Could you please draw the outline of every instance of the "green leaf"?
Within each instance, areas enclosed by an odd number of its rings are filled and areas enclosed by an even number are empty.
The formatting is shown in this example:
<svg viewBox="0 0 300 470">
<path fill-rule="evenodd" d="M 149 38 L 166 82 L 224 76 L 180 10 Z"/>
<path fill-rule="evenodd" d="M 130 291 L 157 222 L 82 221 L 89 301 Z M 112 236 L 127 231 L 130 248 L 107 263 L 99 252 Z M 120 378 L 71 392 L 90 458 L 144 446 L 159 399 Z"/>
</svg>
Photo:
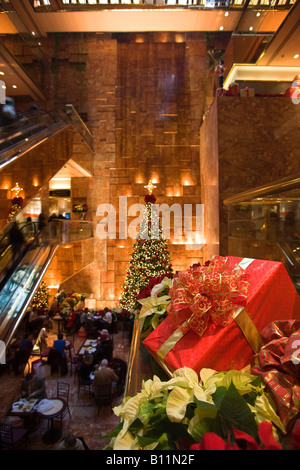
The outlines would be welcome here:
<svg viewBox="0 0 300 470">
<path fill-rule="evenodd" d="M 224 397 L 227 393 L 227 388 L 223 386 L 219 386 L 216 391 L 213 395 L 213 400 L 217 408 L 220 408 L 220 405 L 224 398 Z"/>
<path fill-rule="evenodd" d="M 208 432 L 213 432 L 215 420 L 212 418 L 203 418 L 193 426 L 192 432 L 192 436 L 196 443 L 197 442 L 201 442 L 203 435 Z"/>
<path fill-rule="evenodd" d="M 257 429 L 258 429 L 255 418 L 246 401 L 237 390 L 233 383 L 231 383 L 227 391 L 219 405 L 219 412 L 216 419 L 215 426 L 216 432 L 227 441 L 228 433 L 233 426 L 238 429 L 243 431 L 255 438 L 257 437 Z"/>
<path fill-rule="evenodd" d="M 123 427 L 123 423 L 119 423 L 119 425 L 111 432 L 102 436 L 100 436 L 100 439 L 106 439 L 116 437 L 120 431 Z"/>
<path fill-rule="evenodd" d="M 139 411 L 139 416 L 142 422 L 147 422 L 153 412 L 154 406 L 154 404 L 149 401 L 141 403 Z"/>
<path fill-rule="evenodd" d="M 143 327 L 142 331 L 145 332 L 151 325 L 152 320 L 152 316 L 148 315 L 150 316 L 145 317 L 144 324 L 143 322 Z"/>
<path fill-rule="evenodd" d="M 156 438 L 152 438 L 142 436 L 138 437 L 138 443 L 142 450 L 143 449 L 146 447 L 150 446 L 154 444 L 156 444 L 155 448 L 156 447 L 158 443 L 158 439 Z"/>
<path fill-rule="evenodd" d="M 194 401 L 199 407 L 205 409 L 205 408 L 209 408 L 216 409 L 217 408 L 215 404 L 213 404 L 199 400 L 194 396 Z"/>
</svg>

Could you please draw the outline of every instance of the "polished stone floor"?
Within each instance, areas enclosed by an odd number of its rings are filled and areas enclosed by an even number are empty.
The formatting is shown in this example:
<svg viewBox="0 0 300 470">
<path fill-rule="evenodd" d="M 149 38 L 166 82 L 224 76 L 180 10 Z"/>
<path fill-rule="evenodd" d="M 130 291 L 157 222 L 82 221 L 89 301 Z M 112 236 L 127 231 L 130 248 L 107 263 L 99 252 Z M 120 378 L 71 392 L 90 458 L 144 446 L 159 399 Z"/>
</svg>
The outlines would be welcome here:
<svg viewBox="0 0 300 470">
<path fill-rule="evenodd" d="M 94 401 L 94 397 L 90 395 L 88 390 L 81 390 L 78 396 L 78 384 L 76 380 L 74 383 L 74 375 L 69 374 L 61 376 L 58 370 L 46 379 L 46 387 L 48 399 L 56 397 L 57 381 L 64 382 L 70 384 L 69 406 L 71 414 L 71 419 L 67 414 L 64 418 L 62 428 L 62 435 L 69 433 L 82 437 L 90 450 L 102 450 L 111 440 L 101 438 L 113 430 L 119 423 L 119 419 L 113 412 L 109 406 L 100 408 L 98 416 L 98 409 Z M 16 377 L 12 372 L 8 372 L 0 376 L 0 414 L 6 412 L 18 397 L 22 375 Z M 47 430 L 47 420 L 39 420 L 34 432 L 30 433 L 27 445 L 27 450 L 55 450 L 57 443 L 53 444 L 45 444 L 43 440 L 43 435 Z M 130 351 L 130 343 L 126 334 L 125 335 L 122 330 L 114 334 L 114 347 L 113 356 L 123 360 L 128 364 Z M 76 336 L 74 344 L 76 352 L 79 350 L 84 340 Z M 114 397 L 112 407 L 119 405 L 122 401 L 123 395 Z M 57 335 L 50 331 L 47 345 L 51 346 Z M 38 359 L 35 356 L 33 360 Z"/>
</svg>

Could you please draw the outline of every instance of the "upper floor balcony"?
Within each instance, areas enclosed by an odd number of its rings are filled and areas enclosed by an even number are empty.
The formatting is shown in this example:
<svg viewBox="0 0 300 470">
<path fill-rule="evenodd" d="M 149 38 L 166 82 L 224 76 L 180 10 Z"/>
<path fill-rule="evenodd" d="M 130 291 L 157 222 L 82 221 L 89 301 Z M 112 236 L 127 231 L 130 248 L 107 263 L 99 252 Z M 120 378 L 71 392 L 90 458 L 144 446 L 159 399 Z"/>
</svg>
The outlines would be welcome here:
<svg viewBox="0 0 300 470">
<path fill-rule="evenodd" d="M 208 9 L 240 9 L 238 10 L 253 9 L 268 10 L 269 8 L 287 10 L 297 1 L 295 0 L 29 0 L 28 3 L 37 11 L 68 11 L 89 10 L 105 8 L 114 8 L 131 7 L 129 6 L 144 8 L 166 8 L 170 7 Z M 14 0 L 0 0 L 0 5 L 4 11 L 8 11 L 14 8 Z"/>
</svg>

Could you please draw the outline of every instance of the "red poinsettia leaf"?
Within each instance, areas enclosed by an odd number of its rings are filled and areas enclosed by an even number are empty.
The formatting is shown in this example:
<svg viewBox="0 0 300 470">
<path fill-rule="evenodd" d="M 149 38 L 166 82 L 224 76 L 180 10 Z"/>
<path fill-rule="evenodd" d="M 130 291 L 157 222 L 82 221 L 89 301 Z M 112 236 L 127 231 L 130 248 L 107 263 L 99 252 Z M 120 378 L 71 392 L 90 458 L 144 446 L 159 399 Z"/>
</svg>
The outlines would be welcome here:
<svg viewBox="0 0 300 470">
<path fill-rule="evenodd" d="M 201 443 L 195 444 L 193 444 L 190 448 L 190 450 L 241 450 L 235 445 L 226 444 L 222 438 L 218 435 L 212 432 L 208 432 L 203 435 Z"/>
<path fill-rule="evenodd" d="M 204 434 L 201 443 L 197 444 L 194 446 L 199 446 L 195 449 L 193 444 L 189 449 L 194 450 L 225 450 L 226 446 L 226 445 L 223 439 L 215 433 L 210 432 Z"/>
<path fill-rule="evenodd" d="M 282 450 L 282 448 L 281 444 L 277 442 L 274 438 L 272 431 L 272 423 L 265 421 L 259 424 L 258 432 L 259 436 L 259 437 L 264 446 L 263 449 L 266 450 Z"/>
<path fill-rule="evenodd" d="M 233 427 L 234 435 L 235 439 L 238 441 L 242 441 L 244 442 L 240 442 L 240 448 L 244 448 L 247 450 L 259 450 L 261 449 L 259 445 L 254 438 L 250 435 L 244 432 Z"/>
</svg>

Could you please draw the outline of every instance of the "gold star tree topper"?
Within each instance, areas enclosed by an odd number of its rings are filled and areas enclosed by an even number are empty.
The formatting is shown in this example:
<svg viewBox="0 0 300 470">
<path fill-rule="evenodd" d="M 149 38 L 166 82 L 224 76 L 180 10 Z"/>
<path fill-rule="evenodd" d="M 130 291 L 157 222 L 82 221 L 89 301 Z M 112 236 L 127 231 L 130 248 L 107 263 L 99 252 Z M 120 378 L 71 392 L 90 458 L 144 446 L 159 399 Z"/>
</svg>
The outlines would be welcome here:
<svg viewBox="0 0 300 470">
<path fill-rule="evenodd" d="M 148 189 L 149 194 L 152 194 L 154 188 L 155 190 L 156 186 L 152 183 L 152 180 L 149 180 L 148 184 L 143 187 L 147 189 Z"/>
</svg>

